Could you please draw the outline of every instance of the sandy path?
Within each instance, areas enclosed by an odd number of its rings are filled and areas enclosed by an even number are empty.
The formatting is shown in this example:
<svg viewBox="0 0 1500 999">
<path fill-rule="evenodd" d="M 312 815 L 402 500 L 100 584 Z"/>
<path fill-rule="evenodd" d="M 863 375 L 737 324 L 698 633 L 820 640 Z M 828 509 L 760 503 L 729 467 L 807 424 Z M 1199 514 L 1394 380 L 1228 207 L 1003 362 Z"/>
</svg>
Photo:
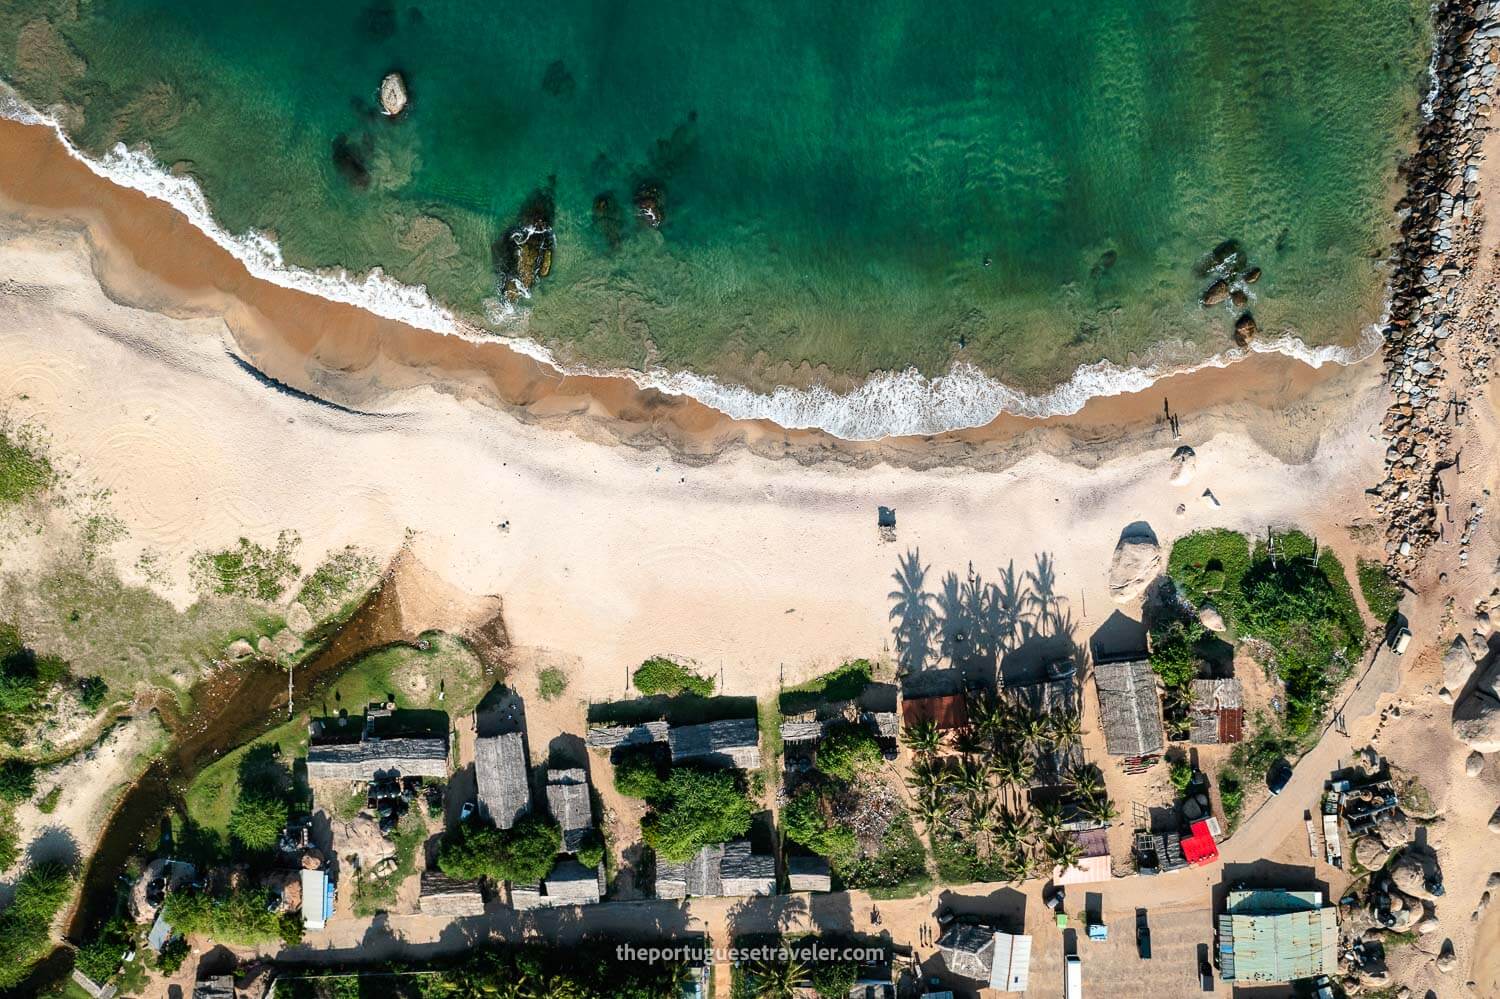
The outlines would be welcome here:
<svg viewBox="0 0 1500 999">
<path fill-rule="evenodd" d="M 416 556 L 465 591 L 502 594 L 514 644 L 549 648 L 581 663 L 573 694 L 601 699 L 619 692 L 624 666 L 661 651 L 687 656 L 722 674 L 729 694 L 768 690 L 784 662 L 789 681 L 853 655 L 878 655 L 888 648 L 891 575 L 904 552 L 918 551 L 934 593 L 945 571 L 993 573 L 1012 559 L 1024 570 L 1044 551 L 1055 556 L 1059 586 L 1084 637 L 1110 614 L 1104 573 L 1121 528 L 1147 519 L 1167 543 L 1178 533 L 1213 525 L 1261 532 L 1267 524 L 1300 523 L 1347 549 L 1348 537 L 1328 524 L 1364 512 L 1361 490 L 1378 477 L 1380 449 L 1371 436 L 1378 387 L 1367 369 L 1355 413 L 1307 464 L 1286 465 L 1237 434 L 1196 441 L 1199 474 L 1188 487 L 1167 484 L 1169 446 L 1128 454 L 1089 470 L 1038 454 L 1002 472 L 801 466 L 739 454 L 696 469 L 658 452 L 603 446 L 514 421 L 483 407 L 418 388 L 388 399 L 382 415 L 355 415 L 265 387 L 231 358 L 223 325 L 213 320 L 176 320 L 113 304 L 101 294 L 77 239 L 13 236 L 0 240 L 0 394 L 16 416 L 33 418 L 52 435 L 55 451 L 77 457 L 83 470 L 108 489 L 131 534 L 113 550 L 123 568 L 147 547 L 167 553 L 174 600 L 190 600 L 186 563 L 194 551 L 227 545 L 242 534 L 265 542 L 286 527 L 302 533 L 304 565 L 349 542 L 388 555 L 411 530 Z M 899 542 L 882 545 L 874 528 L 878 503 L 898 510 Z M 1200 497 L 1210 487 L 1222 507 Z"/>
</svg>

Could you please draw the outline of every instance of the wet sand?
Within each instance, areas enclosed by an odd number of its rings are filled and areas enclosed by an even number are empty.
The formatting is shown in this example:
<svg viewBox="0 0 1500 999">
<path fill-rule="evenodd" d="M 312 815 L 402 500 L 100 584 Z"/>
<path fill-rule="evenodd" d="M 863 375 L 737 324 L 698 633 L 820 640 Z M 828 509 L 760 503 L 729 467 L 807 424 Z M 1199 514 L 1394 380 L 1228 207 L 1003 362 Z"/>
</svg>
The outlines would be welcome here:
<svg viewBox="0 0 1500 999">
<path fill-rule="evenodd" d="M 1041 419 L 1003 415 L 984 428 L 874 442 L 847 442 L 818 431 L 788 431 L 768 422 L 735 420 L 690 398 L 641 389 L 626 378 L 565 375 L 498 342 L 482 343 L 425 331 L 254 278 L 233 256 L 191 225 L 170 205 L 105 181 L 71 156 L 49 128 L 0 120 L 0 209 L 35 225 L 83 226 L 94 251 L 94 270 L 113 300 L 176 317 L 223 317 L 246 361 L 280 383 L 355 408 L 377 408 L 381 399 L 415 386 L 428 386 L 508 411 L 524 420 L 563 427 L 587 439 L 667 446 L 680 458 L 700 462 L 740 445 L 762 456 L 868 465 L 880 462 L 921 467 L 961 463 L 983 468 L 1003 468 L 1028 452 L 1043 451 L 1089 464 L 1114 456 L 1127 439 L 1168 440 L 1164 404 L 1197 434 L 1232 425 L 1246 427 L 1259 445 L 1288 460 L 1304 459 L 1312 452 L 1322 422 L 1311 414 L 1350 395 L 1350 385 L 1368 384 L 1376 365 L 1312 367 L 1279 354 L 1255 354 L 1226 368 L 1204 370 L 1163 379 L 1144 392 L 1091 400 L 1078 414 Z"/>
</svg>

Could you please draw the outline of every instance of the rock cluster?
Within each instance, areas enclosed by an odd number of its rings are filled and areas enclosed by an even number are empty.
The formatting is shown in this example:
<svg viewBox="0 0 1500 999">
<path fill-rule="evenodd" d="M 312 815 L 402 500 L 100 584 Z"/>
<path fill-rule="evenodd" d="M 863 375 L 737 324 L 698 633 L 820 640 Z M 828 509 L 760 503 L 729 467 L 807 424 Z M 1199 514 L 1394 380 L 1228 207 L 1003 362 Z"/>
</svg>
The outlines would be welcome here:
<svg viewBox="0 0 1500 999">
<path fill-rule="evenodd" d="M 1451 446 L 1460 390 L 1485 381 L 1493 346 L 1485 309 L 1477 308 L 1463 285 L 1475 262 L 1480 211 L 1478 179 L 1482 137 L 1487 130 L 1500 67 L 1500 0 L 1440 0 L 1434 11 L 1436 45 L 1433 62 L 1434 88 L 1423 108 L 1427 118 L 1419 133 L 1418 149 L 1405 168 L 1407 189 L 1398 209 L 1402 228 L 1392 276 L 1389 316 L 1384 329 L 1386 377 L 1396 396 L 1382 424 L 1388 444 L 1385 478 L 1376 489 L 1377 508 L 1387 522 L 1386 549 L 1390 566 L 1406 577 L 1440 532 L 1439 505 L 1445 502 L 1438 472 L 1454 463 Z M 1477 520 L 1478 509 L 1465 513 Z"/>
<path fill-rule="evenodd" d="M 382 80 L 379 89 L 379 98 L 382 111 L 386 116 L 395 117 L 404 111 L 408 102 L 408 95 L 404 80 L 399 72 L 388 73 Z"/>
</svg>

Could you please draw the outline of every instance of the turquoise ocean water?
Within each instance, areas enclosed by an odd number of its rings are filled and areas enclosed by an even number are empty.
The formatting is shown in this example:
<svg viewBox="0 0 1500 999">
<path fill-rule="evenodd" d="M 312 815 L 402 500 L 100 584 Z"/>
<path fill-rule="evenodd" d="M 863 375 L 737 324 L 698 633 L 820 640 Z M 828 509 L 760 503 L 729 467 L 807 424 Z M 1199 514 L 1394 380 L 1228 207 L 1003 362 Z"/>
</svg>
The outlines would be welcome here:
<svg viewBox="0 0 1500 999">
<path fill-rule="evenodd" d="M 556 229 L 551 268 L 523 309 L 526 334 L 570 360 L 605 366 L 685 368 L 764 388 L 807 363 L 835 386 L 910 365 L 933 375 L 964 359 L 1010 385 L 1041 391 L 1090 361 L 1150 359 L 1163 343 L 1199 357 L 1224 349 L 1239 309 L 1200 307 L 1203 256 L 1229 238 L 1263 274 L 1247 306 L 1267 334 L 1290 329 L 1310 344 L 1346 343 L 1379 315 L 1399 157 L 1414 135 L 1426 71 L 1428 28 L 1421 0 L 1273 0 L 1244 4 L 1186 0 L 878 0 L 800 4 L 634 0 L 573 0 L 558 4 L 108 0 L 14 0 L 0 8 L 0 73 L 37 106 L 53 106 L 79 147 L 96 155 L 123 141 L 197 177 L 226 230 L 272 232 L 291 263 L 364 269 L 377 265 L 471 318 L 491 317 L 509 229 L 542 216 Z M 399 119 L 378 114 L 376 86 L 393 69 L 406 76 L 412 103 Z M 657 191 L 665 222 L 655 229 L 634 217 L 634 198 L 643 187 Z"/>
</svg>

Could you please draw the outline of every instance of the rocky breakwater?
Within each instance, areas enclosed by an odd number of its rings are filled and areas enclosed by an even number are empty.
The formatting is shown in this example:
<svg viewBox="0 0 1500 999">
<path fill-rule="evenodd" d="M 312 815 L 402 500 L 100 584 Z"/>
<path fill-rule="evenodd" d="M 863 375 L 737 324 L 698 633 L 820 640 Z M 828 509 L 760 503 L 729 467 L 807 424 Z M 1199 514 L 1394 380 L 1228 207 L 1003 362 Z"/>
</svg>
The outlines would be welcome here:
<svg viewBox="0 0 1500 999">
<path fill-rule="evenodd" d="M 1385 519 L 1387 563 L 1402 577 L 1411 575 L 1420 559 L 1446 529 L 1464 546 L 1481 510 L 1448 510 L 1449 478 L 1442 474 L 1456 464 L 1455 431 L 1461 424 L 1466 391 L 1487 380 L 1493 344 L 1488 322 L 1494 304 L 1469 279 L 1475 271 L 1482 218 L 1479 179 L 1482 137 L 1489 131 L 1500 69 L 1500 0 L 1448 2 L 1434 7 L 1435 49 L 1432 66 L 1434 83 L 1415 153 L 1405 167 L 1406 193 L 1398 206 L 1402 234 L 1395 255 L 1389 315 L 1384 332 L 1386 377 L 1395 397 L 1382 422 L 1386 440 L 1385 477 L 1374 490 L 1377 511 Z"/>
</svg>

